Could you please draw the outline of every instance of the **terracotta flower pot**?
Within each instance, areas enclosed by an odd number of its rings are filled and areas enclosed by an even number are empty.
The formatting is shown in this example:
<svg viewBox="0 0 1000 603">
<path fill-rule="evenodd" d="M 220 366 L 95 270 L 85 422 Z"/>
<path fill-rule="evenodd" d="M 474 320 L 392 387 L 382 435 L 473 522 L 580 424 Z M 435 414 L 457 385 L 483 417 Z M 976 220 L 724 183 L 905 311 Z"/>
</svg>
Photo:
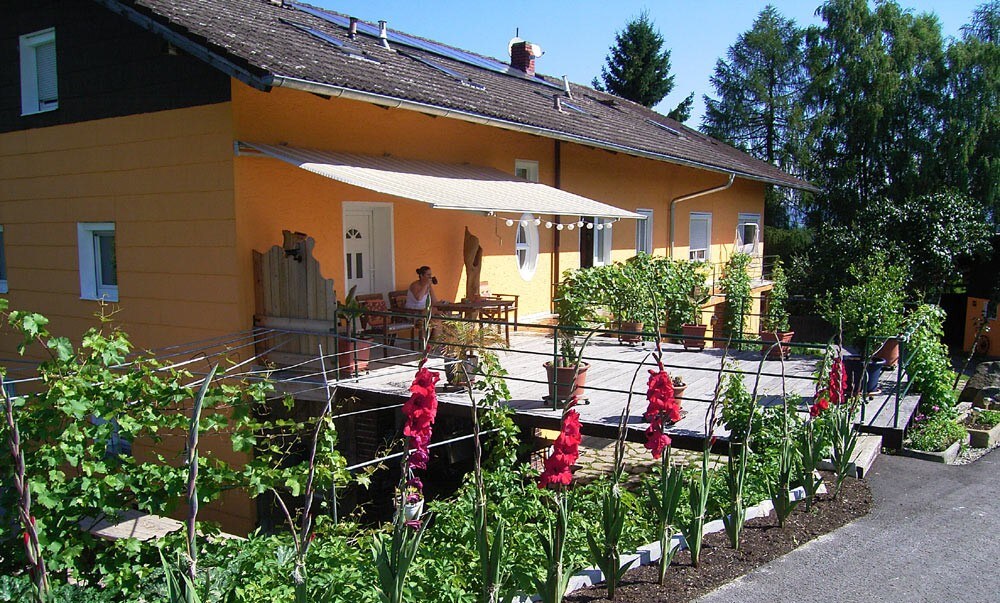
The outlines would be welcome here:
<svg viewBox="0 0 1000 603">
<path fill-rule="evenodd" d="M 618 324 L 619 331 L 637 332 L 642 332 L 645 324 L 641 322 L 635 322 L 623 321 Z M 638 334 L 627 333 L 619 334 L 619 341 L 623 343 L 634 344 L 642 341 L 642 336 Z"/>
<path fill-rule="evenodd" d="M 341 343 L 340 352 L 338 359 L 338 367 L 340 371 L 346 374 L 355 374 L 369 371 L 369 365 L 372 342 L 365 340 L 357 340 L 355 341 L 347 341 Z"/>
<path fill-rule="evenodd" d="M 579 366 L 579 371 L 573 366 L 562 366 L 554 367 L 550 361 L 544 364 L 546 371 L 548 383 L 555 383 L 555 393 L 557 401 L 564 401 L 569 399 L 575 395 L 579 397 L 583 395 L 586 377 L 586 373 L 589 368 L 589 363 L 581 362 Z"/>
<path fill-rule="evenodd" d="M 777 333 L 777 339 L 775 332 L 767 331 L 760 331 L 759 335 L 762 343 L 761 348 L 761 354 L 767 354 L 767 359 L 779 359 L 782 355 L 787 359 L 790 354 L 790 346 L 786 345 L 791 342 L 794 335 L 794 331 L 780 332 Z M 776 347 L 771 346 L 780 341 L 780 345 Z"/>
<path fill-rule="evenodd" d="M 687 387 L 687 383 L 683 385 L 673 385 L 674 396 L 676 400 L 683 400 L 683 395 Z"/>
<path fill-rule="evenodd" d="M 880 348 L 875 353 L 872 357 L 885 359 L 885 369 L 890 369 L 895 367 L 898 361 L 900 352 L 899 341 L 897 338 L 893 337 L 886 340 Z"/>
<path fill-rule="evenodd" d="M 683 344 L 685 349 L 703 350 L 706 342 L 704 338 L 707 331 L 707 325 L 682 324 L 682 333 L 685 337 Z"/>
</svg>

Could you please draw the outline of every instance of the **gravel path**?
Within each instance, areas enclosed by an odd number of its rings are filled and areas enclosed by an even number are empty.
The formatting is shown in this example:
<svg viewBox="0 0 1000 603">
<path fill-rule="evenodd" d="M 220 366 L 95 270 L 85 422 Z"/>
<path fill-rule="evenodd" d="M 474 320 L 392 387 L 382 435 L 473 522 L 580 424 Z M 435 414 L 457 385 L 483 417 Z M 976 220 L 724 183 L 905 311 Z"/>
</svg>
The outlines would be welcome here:
<svg viewBox="0 0 1000 603">
<path fill-rule="evenodd" d="M 1000 453 L 992 452 L 968 466 L 947 466 L 902 457 L 880 456 L 868 476 L 876 505 L 870 515 L 818 539 L 697 600 L 704 603 L 796 601 L 839 602 L 1000 602 L 1000 576 L 996 564 L 1000 556 Z"/>
</svg>

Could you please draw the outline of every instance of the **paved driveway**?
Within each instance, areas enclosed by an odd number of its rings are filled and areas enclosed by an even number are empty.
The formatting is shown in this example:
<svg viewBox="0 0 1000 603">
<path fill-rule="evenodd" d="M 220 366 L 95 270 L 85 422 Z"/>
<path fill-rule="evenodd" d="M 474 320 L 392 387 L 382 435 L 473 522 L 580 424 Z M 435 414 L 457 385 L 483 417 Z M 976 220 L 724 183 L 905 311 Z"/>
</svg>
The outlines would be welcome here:
<svg viewBox="0 0 1000 603">
<path fill-rule="evenodd" d="M 968 466 L 951 467 L 901 457 L 881 456 L 868 474 L 876 504 L 870 515 L 816 540 L 697 600 L 706 603 L 804 601 L 835 603 L 880 601 L 907 603 L 930 602 L 1000 602 L 1000 452 L 994 451 Z"/>
</svg>

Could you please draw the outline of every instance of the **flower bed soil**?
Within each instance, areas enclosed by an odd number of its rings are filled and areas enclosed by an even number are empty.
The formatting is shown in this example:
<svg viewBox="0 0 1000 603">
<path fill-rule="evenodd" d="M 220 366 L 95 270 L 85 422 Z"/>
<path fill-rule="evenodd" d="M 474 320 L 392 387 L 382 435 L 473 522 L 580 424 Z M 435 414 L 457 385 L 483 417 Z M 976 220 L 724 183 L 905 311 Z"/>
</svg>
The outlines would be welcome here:
<svg viewBox="0 0 1000 603">
<path fill-rule="evenodd" d="M 820 495 L 810 512 L 806 512 L 801 503 L 789 518 L 784 528 L 779 528 L 773 511 L 769 516 L 748 521 L 744 530 L 739 552 L 730 549 L 725 531 L 710 534 L 705 537 L 699 568 L 692 568 L 688 551 L 681 551 L 675 557 L 668 571 L 664 587 L 658 584 L 658 568 L 655 564 L 634 569 L 626 574 L 616 593 L 615 603 L 677 603 L 686 602 L 705 594 L 793 550 L 806 542 L 836 529 L 868 513 L 872 505 L 871 491 L 864 480 L 847 479 L 838 498 L 834 500 L 831 494 Z M 574 603 L 608 602 L 606 586 L 602 584 L 569 594 L 565 600 Z M 832 491 L 834 482 L 832 474 L 824 473 L 825 482 Z"/>
</svg>

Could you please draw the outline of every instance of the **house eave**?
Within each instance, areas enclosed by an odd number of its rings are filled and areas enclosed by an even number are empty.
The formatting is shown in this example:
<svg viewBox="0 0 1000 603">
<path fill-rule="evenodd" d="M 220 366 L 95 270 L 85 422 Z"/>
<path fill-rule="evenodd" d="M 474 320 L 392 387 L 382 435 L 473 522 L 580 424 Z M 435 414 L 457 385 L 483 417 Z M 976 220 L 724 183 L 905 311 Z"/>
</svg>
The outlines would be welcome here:
<svg viewBox="0 0 1000 603">
<path fill-rule="evenodd" d="M 708 164 L 663 153 L 659 153 L 557 130 L 512 121 L 453 108 L 444 107 L 406 99 L 288 76 L 275 75 L 265 80 L 269 87 L 281 87 L 318 94 L 334 98 L 342 98 L 370 103 L 387 108 L 397 108 L 520 132 L 644 158 L 676 164 L 728 175 L 734 173 L 737 177 L 782 187 L 814 192 L 820 192 L 818 188 L 811 186 L 795 186 L 789 183 L 744 171 Z"/>
</svg>

